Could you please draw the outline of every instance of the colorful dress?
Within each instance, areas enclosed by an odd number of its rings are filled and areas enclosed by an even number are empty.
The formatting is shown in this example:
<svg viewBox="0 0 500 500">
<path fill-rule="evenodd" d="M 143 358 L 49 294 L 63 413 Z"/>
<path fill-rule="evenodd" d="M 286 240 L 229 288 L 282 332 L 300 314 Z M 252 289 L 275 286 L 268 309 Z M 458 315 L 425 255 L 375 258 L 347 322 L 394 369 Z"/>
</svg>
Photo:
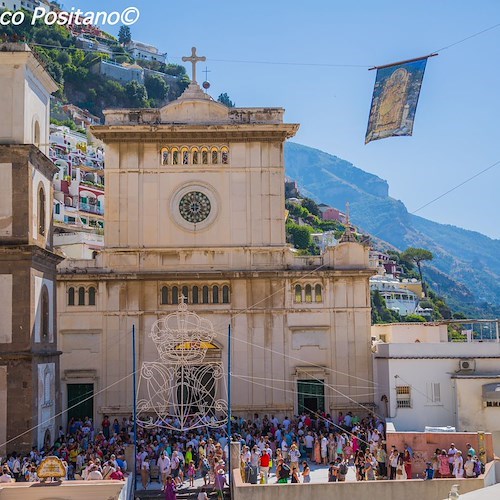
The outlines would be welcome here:
<svg viewBox="0 0 500 500">
<path fill-rule="evenodd" d="M 321 463 L 321 454 L 320 443 L 318 438 L 315 439 L 314 448 L 314 461 L 319 464 Z"/>
<path fill-rule="evenodd" d="M 439 455 L 439 473 L 441 477 L 445 477 L 449 476 L 450 468 L 449 470 L 449 465 L 448 456 L 446 455 Z"/>
</svg>

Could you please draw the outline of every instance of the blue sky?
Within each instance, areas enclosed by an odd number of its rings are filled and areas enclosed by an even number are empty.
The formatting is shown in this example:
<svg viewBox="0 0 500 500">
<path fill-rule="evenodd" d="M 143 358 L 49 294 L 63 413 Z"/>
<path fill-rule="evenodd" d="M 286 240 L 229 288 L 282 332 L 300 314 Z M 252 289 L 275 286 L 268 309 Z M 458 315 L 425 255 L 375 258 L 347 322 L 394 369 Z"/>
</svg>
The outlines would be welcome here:
<svg viewBox="0 0 500 500">
<path fill-rule="evenodd" d="M 133 38 L 155 45 L 168 55 L 169 62 L 180 63 L 181 55 L 189 55 L 191 46 L 198 46 L 198 53 L 207 57 L 212 97 L 226 91 L 238 106 L 283 106 L 286 110 L 286 121 L 300 123 L 301 127 L 295 141 L 336 155 L 389 181 L 391 196 L 402 201 L 413 211 L 500 159 L 500 139 L 498 121 L 500 114 L 500 27 L 443 51 L 428 62 L 415 121 L 413 137 L 391 138 L 363 145 L 375 73 L 364 67 L 330 67 L 224 62 L 230 60 L 338 64 L 369 66 L 394 62 L 427 54 L 500 22 L 500 2 L 496 0 L 421 0 L 412 3 L 399 0 L 366 1 L 314 0 L 254 0 L 247 2 L 236 0 L 147 0 L 74 0 L 62 2 L 66 10 L 73 6 L 88 10 L 118 10 L 130 6 L 139 7 L 141 19 L 131 27 Z M 500 238 L 500 169 L 500 164 L 417 214 L 436 221 L 479 231 L 493 238 Z M 119 27 L 106 27 L 107 31 L 116 34 Z"/>
</svg>

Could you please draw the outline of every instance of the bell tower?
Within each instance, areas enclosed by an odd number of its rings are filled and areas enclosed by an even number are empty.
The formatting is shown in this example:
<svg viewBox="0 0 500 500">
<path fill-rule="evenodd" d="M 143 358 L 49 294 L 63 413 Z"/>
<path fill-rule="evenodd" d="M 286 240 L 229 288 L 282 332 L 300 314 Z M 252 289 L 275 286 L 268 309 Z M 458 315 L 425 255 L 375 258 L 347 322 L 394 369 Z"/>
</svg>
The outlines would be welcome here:
<svg viewBox="0 0 500 500">
<path fill-rule="evenodd" d="M 8 443 L 0 453 L 29 450 L 32 446 L 54 441 L 57 421 L 53 418 L 59 410 L 59 355 L 57 351 L 56 334 L 55 282 L 56 266 L 62 259 L 52 251 L 52 179 L 57 169 L 47 156 L 50 113 L 50 95 L 58 87 L 27 45 L 18 43 L 0 44 L 0 87 L 2 91 L 2 118 L 0 122 L 0 298 L 0 405 L 0 443 Z"/>
</svg>

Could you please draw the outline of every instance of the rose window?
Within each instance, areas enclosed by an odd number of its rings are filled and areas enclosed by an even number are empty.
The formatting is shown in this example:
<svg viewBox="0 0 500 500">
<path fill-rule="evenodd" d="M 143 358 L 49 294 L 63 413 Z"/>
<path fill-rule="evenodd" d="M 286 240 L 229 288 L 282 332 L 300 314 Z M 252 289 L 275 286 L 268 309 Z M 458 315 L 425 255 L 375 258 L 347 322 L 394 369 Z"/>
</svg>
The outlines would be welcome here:
<svg viewBox="0 0 500 500">
<path fill-rule="evenodd" d="M 211 204 L 209 198 L 203 193 L 196 191 L 192 191 L 184 195 L 179 202 L 179 210 L 182 217 L 187 221 L 195 224 L 204 221 L 209 216 L 211 209 Z"/>
</svg>

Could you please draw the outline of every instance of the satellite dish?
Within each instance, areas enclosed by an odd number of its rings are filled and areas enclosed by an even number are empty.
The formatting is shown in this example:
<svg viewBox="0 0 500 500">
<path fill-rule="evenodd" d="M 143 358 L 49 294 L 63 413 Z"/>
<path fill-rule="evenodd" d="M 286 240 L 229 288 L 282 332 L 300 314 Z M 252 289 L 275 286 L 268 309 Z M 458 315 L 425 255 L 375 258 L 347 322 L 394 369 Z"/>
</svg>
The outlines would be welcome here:
<svg viewBox="0 0 500 500">
<path fill-rule="evenodd" d="M 208 81 L 204 81 L 202 85 L 204 89 L 209 89 L 210 87 L 210 82 Z"/>
</svg>

